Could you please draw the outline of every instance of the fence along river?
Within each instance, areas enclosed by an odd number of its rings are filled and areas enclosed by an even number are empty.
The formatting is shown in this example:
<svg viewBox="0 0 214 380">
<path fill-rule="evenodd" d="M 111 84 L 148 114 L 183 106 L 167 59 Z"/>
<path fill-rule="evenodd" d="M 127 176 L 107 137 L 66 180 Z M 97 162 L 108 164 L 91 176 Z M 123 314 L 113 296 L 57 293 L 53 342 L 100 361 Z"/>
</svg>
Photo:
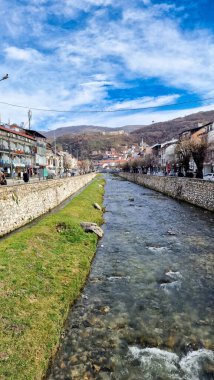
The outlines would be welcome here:
<svg viewBox="0 0 214 380">
<path fill-rule="evenodd" d="M 212 288 L 214 233 L 214 214 L 187 204 L 176 201 L 161 194 L 115 177 L 107 176 L 105 199 L 106 214 L 105 212 L 104 238 L 100 241 L 89 278 L 82 295 L 70 312 L 61 341 L 59 350 L 47 379 L 116 380 L 214 380 L 213 327 L 213 297 Z"/>
</svg>

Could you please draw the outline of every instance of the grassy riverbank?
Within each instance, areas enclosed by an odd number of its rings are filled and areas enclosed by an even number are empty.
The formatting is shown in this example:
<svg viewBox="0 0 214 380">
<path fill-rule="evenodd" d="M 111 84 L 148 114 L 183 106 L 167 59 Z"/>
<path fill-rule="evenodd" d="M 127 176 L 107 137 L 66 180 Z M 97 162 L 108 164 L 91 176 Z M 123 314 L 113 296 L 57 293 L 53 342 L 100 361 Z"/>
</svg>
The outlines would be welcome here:
<svg viewBox="0 0 214 380">
<path fill-rule="evenodd" d="M 101 204 L 104 190 L 99 184 L 103 184 L 103 179 L 97 179 L 75 198 L 61 211 L 56 214 L 45 217 L 37 225 L 16 234 L 0 242 L 0 295 L 1 299 L 0 318 L 0 379 L 22 380 L 41 379 L 47 367 L 50 358 L 56 350 L 61 330 L 70 306 L 78 296 L 83 286 L 90 269 L 90 265 L 96 250 L 97 236 L 85 233 L 80 226 L 80 221 L 90 221 L 102 224 L 102 213 L 93 207 L 94 202 Z"/>
</svg>

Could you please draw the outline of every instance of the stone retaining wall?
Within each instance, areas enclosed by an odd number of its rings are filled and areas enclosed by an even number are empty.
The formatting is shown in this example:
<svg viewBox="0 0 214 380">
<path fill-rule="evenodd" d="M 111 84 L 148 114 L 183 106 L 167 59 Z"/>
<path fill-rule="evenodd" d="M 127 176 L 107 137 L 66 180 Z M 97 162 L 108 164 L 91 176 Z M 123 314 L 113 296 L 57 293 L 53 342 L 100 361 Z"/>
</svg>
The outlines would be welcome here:
<svg viewBox="0 0 214 380">
<path fill-rule="evenodd" d="M 0 186 L 0 236 L 1 236 L 15 229 L 24 225 L 34 219 L 54 208 L 67 198 L 83 187 L 95 177 L 95 173 L 91 173 L 85 175 L 60 179 L 43 181 L 35 183 L 24 184 L 12 186 Z"/>
<path fill-rule="evenodd" d="M 205 181 L 196 179 L 173 177 L 162 177 L 132 173 L 120 173 L 120 176 L 128 180 L 152 189 L 163 193 L 177 199 L 185 201 L 208 210 L 214 211 L 214 182 Z"/>
</svg>

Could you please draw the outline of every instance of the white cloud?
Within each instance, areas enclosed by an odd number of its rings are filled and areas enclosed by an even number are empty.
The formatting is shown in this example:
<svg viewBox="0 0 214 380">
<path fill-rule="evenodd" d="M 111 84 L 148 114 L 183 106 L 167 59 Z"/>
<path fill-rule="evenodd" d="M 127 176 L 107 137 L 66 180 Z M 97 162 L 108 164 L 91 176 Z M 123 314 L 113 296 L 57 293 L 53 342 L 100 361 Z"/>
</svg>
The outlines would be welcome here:
<svg viewBox="0 0 214 380">
<path fill-rule="evenodd" d="M 7 57 L 7 59 L 11 60 L 30 61 L 28 62 L 36 61 L 37 64 L 39 62 L 37 61 L 42 59 L 42 55 L 37 51 L 34 49 L 29 48 L 25 49 L 18 48 L 14 46 L 9 46 L 5 48 L 4 51 Z"/>
<path fill-rule="evenodd" d="M 156 97 L 148 97 L 138 98 L 134 100 L 125 101 L 116 103 L 109 107 L 109 110 L 113 110 L 126 109 L 130 108 L 131 109 L 143 108 L 152 107 L 156 107 L 171 104 L 176 102 L 179 97 L 180 96 L 175 94 L 175 95 L 162 96 Z"/>
<path fill-rule="evenodd" d="M 171 13 L 178 12 L 181 8 L 167 4 L 163 1 L 155 5 L 149 0 L 118 1 L 108 0 L 64 0 L 60 2 L 40 0 L 29 0 L 25 8 L 13 0 L 10 10 L 10 20 L 4 16 L 8 11 L 8 3 L 4 0 L 0 0 L 0 7 L 2 39 L 2 59 L 0 65 L 0 73 L 9 72 L 10 80 L 1 83 L 4 95 L 0 95 L 0 100 L 41 108 L 62 109 L 100 109 L 137 108 L 146 105 L 156 106 L 176 102 L 178 89 L 196 94 L 202 98 L 214 96 L 213 84 L 214 41 L 212 33 L 207 30 L 182 31 L 178 20 L 171 17 Z M 90 114 L 84 115 L 64 114 L 64 124 L 83 123 L 81 122 L 113 126 L 117 125 L 146 123 L 171 115 L 169 111 L 146 111 L 136 114 Z M 161 96 L 154 87 L 154 94 L 147 96 L 144 87 L 141 95 L 134 94 L 134 85 L 144 79 L 168 86 L 170 95 Z M 41 112 L 33 112 L 33 123 L 53 125 L 58 125 L 58 118 L 55 113 L 45 114 Z M 0 105 L 2 117 L 7 120 L 9 116 L 14 121 L 22 121 L 28 112 Z M 127 88 L 129 100 L 111 99 L 110 89 L 115 91 Z M 113 18 L 108 8 L 109 4 L 117 11 Z M 74 23 L 74 28 L 70 29 L 64 26 L 64 22 Z M 79 20 L 80 11 L 84 12 L 85 20 Z M 183 111 L 174 111 L 181 115 Z"/>
<path fill-rule="evenodd" d="M 151 4 L 151 0 L 142 0 L 142 3 L 147 6 Z"/>
<path fill-rule="evenodd" d="M 165 111 L 157 110 L 153 110 L 151 111 L 147 110 L 135 113 L 128 113 L 126 112 L 122 113 L 96 114 L 82 114 L 78 115 L 74 114 L 69 114 L 65 120 L 57 120 L 50 125 L 51 129 L 75 125 L 94 125 L 110 127 L 121 127 L 127 125 L 133 125 L 142 126 L 152 124 L 152 122 L 162 122 L 174 119 L 175 118 L 186 116 L 193 113 L 204 111 L 209 111 L 214 109 L 214 102 L 212 105 L 193 108 L 189 108 L 184 110 L 169 110 Z"/>
</svg>

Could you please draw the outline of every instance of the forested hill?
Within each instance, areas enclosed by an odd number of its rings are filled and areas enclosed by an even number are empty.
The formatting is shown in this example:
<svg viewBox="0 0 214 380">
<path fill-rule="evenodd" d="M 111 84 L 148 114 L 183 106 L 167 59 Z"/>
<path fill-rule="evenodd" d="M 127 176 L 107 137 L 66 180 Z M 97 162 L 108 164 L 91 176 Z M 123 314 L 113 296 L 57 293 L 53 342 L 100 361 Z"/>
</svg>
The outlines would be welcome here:
<svg viewBox="0 0 214 380">
<path fill-rule="evenodd" d="M 214 111 L 209 111 L 207 112 L 201 112 L 193 114 L 183 117 L 164 122 L 156 123 L 147 126 L 143 126 L 135 131 L 131 132 L 132 139 L 135 141 L 139 141 L 143 138 L 145 142 L 149 144 L 153 144 L 159 142 L 163 142 L 179 136 L 179 134 L 185 130 L 193 128 L 199 125 L 197 123 L 203 123 L 203 124 L 214 121 Z"/>
<path fill-rule="evenodd" d="M 81 159 L 92 158 L 101 158 L 104 153 L 114 147 L 119 154 L 122 151 L 123 147 L 128 146 L 135 142 L 133 137 L 129 134 L 125 134 L 111 135 L 110 134 L 104 135 L 101 133 L 87 133 L 83 134 L 75 135 L 77 134 L 67 135 L 57 138 L 57 144 L 61 146 L 65 150 L 67 150 L 75 156 Z"/>
<path fill-rule="evenodd" d="M 178 137 L 181 132 L 185 130 L 197 127 L 199 122 L 203 124 L 214 121 L 214 111 L 210 111 L 208 112 L 203 112 L 192 114 L 188 116 L 164 122 L 156 123 L 147 126 L 131 125 L 120 128 L 95 127 L 91 126 L 82 126 L 62 128 L 55 131 L 55 135 L 57 140 L 57 144 L 80 158 L 92 157 L 94 151 L 102 153 L 111 148 L 115 148 L 119 152 L 122 147 L 131 145 L 135 143 L 139 144 L 143 138 L 144 141 L 150 145 L 160 142 L 160 143 Z M 121 129 L 127 132 L 123 134 L 112 134 L 107 132 L 118 131 L 120 133 Z M 49 136 L 50 140 L 54 141 L 54 134 L 51 130 L 51 136 Z"/>
</svg>

